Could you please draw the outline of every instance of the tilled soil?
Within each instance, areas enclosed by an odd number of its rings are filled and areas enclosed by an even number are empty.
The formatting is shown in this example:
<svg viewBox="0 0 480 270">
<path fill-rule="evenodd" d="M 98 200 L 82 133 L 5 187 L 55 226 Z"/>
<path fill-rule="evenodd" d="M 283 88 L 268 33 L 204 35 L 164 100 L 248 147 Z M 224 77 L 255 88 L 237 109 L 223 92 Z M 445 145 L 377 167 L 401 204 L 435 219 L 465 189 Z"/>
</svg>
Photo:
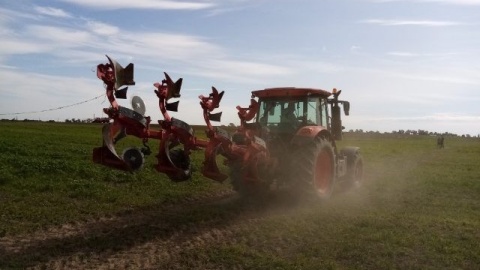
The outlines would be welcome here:
<svg viewBox="0 0 480 270">
<path fill-rule="evenodd" d="M 49 269 L 183 269 L 187 268 L 220 269 L 220 265 L 209 265 L 205 260 L 200 263 L 182 258 L 182 254 L 219 243 L 236 241 L 232 235 L 240 224 L 254 223 L 259 219 L 277 211 L 283 211 L 296 204 L 291 201 L 269 197 L 261 203 L 262 207 L 258 207 L 259 203 L 242 199 L 232 192 L 224 192 L 210 197 L 170 206 L 151 206 L 147 208 L 132 210 L 88 221 L 66 224 L 25 235 L 0 237 L 0 260 L 8 268 Z"/>
</svg>

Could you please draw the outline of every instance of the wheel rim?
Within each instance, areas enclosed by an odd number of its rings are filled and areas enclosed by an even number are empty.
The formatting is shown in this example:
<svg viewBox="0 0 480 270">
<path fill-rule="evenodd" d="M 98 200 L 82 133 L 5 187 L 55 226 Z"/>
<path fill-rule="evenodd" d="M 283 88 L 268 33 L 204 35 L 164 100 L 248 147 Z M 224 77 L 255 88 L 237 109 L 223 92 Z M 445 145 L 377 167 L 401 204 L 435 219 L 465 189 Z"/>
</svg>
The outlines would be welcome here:
<svg viewBox="0 0 480 270">
<path fill-rule="evenodd" d="M 315 179 L 315 187 L 318 192 L 322 194 L 328 193 L 330 189 L 331 181 L 333 173 L 332 165 L 332 159 L 327 151 L 322 151 L 318 156 L 316 160 Z"/>
</svg>

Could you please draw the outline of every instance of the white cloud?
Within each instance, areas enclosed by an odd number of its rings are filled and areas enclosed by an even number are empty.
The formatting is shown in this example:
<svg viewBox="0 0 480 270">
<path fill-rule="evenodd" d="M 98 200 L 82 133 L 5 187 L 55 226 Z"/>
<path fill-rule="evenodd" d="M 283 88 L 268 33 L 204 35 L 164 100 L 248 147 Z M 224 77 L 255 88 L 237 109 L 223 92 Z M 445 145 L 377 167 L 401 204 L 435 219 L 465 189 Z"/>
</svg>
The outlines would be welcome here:
<svg viewBox="0 0 480 270">
<path fill-rule="evenodd" d="M 392 77 L 401 79 L 405 79 L 417 81 L 423 81 L 441 83 L 446 83 L 470 85 L 480 85 L 480 79 L 475 74 L 476 70 L 469 71 L 460 69 L 450 68 L 428 67 L 430 68 L 409 66 L 393 68 L 394 67 L 383 69 L 359 68 L 356 70 L 374 74 L 376 74 L 384 78 Z"/>
<path fill-rule="evenodd" d="M 41 41 L 48 41 L 49 44 L 51 44 L 51 49 L 55 50 L 59 47 L 65 47 L 63 46 L 72 47 L 70 46 L 76 47 L 83 46 L 87 42 L 92 40 L 92 35 L 86 31 L 68 28 L 58 27 L 53 26 L 35 25 L 31 25 L 27 27 L 27 37 L 33 37 Z"/>
<path fill-rule="evenodd" d="M 120 32 L 119 28 L 115 26 L 108 24 L 96 21 L 91 20 L 87 20 L 87 28 L 89 29 L 96 34 L 101 35 L 109 36 L 117 34 Z"/>
<path fill-rule="evenodd" d="M 200 58 L 210 57 L 220 57 L 224 56 L 223 49 L 213 44 L 208 42 L 201 38 L 189 35 L 175 34 L 156 32 L 129 32 L 124 32 L 122 37 L 125 41 L 125 47 L 120 50 L 128 49 L 124 52 L 134 52 L 137 54 L 151 57 L 155 57 L 159 56 L 164 59 L 176 59 L 190 61 Z"/>
<path fill-rule="evenodd" d="M 353 45 L 350 47 L 350 51 L 353 53 L 357 53 L 359 52 L 361 48 L 360 46 Z"/>
<path fill-rule="evenodd" d="M 463 48 L 443 46 L 429 52 L 429 47 L 396 45 L 385 49 L 378 40 L 380 55 L 374 55 L 368 43 L 351 40 L 339 40 L 346 46 L 333 47 L 325 42 L 317 43 L 314 51 L 295 50 L 283 51 L 280 45 L 272 51 L 261 51 L 262 46 L 249 48 L 223 47 L 220 42 L 228 37 L 212 31 L 212 39 L 185 33 L 176 33 L 169 25 L 149 31 L 144 28 L 128 31 L 119 24 L 107 23 L 101 18 L 90 19 L 72 11 L 70 18 L 44 16 L 30 9 L 31 14 L 0 9 L 0 78 L 9 78 L 0 83 L 0 112 L 29 111 L 71 104 L 104 93 L 101 82 L 94 77 L 96 64 L 106 62 L 105 53 L 111 56 L 124 66 L 130 62 L 135 63 L 137 85 L 130 89 L 129 95 L 138 94 L 144 97 L 153 119 L 161 117 L 151 83 L 162 79 L 162 71 L 167 71 L 174 78 L 185 77 L 180 112 L 176 115 L 188 122 L 198 124 L 203 122 L 195 89 L 203 89 L 201 94 L 208 94 L 211 84 L 226 92 L 222 105 L 224 113 L 222 124 L 231 122 L 238 123 L 234 105 L 248 106 L 249 90 L 275 86 L 291 85 L 329 89 L 335 87 L 346 90 L 341 95 L 352 102 L 352 117 L 345 118 L 347 128 L 362 128 L 366 130 L 387 127 L 389 122 L 402 122 L 404 129 L 412 127 L 406 119 L 425 119 L 423 115 L 432 116 L 432 112 L 440 112 L 454 107 L 469 115 L 475 114 L 479 97 L 476 91 L 480 83 L 478 75 L 479 67 Z M 98 101 L 80 108 L 51 113 L 53 119 L 59 115 L 64 118 L 84 118 L 101 113 L 101 109 L 110 104 Z M 368 20 L 361 23 L 394 26 L 408 25 L 427 26 L 452 26 L 466 24 L 450 21 L 408 20 Z M 37 68 L 24 61 L 29 55 L 49 69 L 25 72 Z M 369 121 L 369 114 L 391 116 L 390 120 Z M 63 76 L 47 76 L 38 73 L 50 72 L 59 67 Z M 443 54 L 437 50 L 453 51 L 458 50 L 463 55 Z M 138 5 L 133 1 L 128 3 L 111 1 L 110 5 Z M 227 4 L 216 0 L 207 3 L 216 3 L 222 8 Z M 340 49 L 345 53 L 342 58 L 335 55 Z M 441 125 L 456 122 L 441 119 Z M 15 58 L 13 54 L 26 54 L 20 58 Z M 458 121 L 471 129 L 470 123 Z M 216 8 L 205 9 L 205 15 Z M 358 50 L 362 46 L 361 53 L 347 53 Z M 42 115 L 42 120 L 51 117 Z M 212 20 L 217 18 L 200 18 Z"/>
<path fill-rule="evenodd" d="M 404 117 L 371 117 L 370 120 L 373 121 L 421 121 L 425 122 L 434 121 L 448 121 L 465 122 L 469 122 L 480 121 L 480 115 L 469 115 L 454 113 L 436 113 L 438 114 L 426 115 L 422 116 Z"/>
<path fill-rule="evenodd" d="M 420 54 L 413 53 L 409 52 L 405 52 L 395 51 L 393 52 L 388 52 L 387 54 L 389 55 L 403 57 L 411 57 L 420 56 Z"/>
<path fill-rule="evenodd" d="M 0 22 L 12 21 L 18 18 L 25 19 L 29 19 L 38 20 L 39 18 L 39 16 L 24 12 L 16 11 L 8 9 L 2 8 L 0 6 Z"/>
<path fill-rule="evenodd" d="M 193 1 L 187 2 L 182 1 L 164 0 L 118 0 L 113 1 L 109 0 L 61 0 L 64 2 L 72 3 L 78 5 L 104 9 L 145 9 L 186 10 L 194 10 L 210 8 L 214 6 L 214 4 L 206 2 L 197 2 Z"/>
<path fill-rule="evenodd" d="M 0 56 L 9 56 L 19 54 L 25 54 L 45 52 L 51 49 L 48 46 L 41 44 L 35 44 L 25 40 L 17 39 L 9 38 L 11 39 L 5 39 L 5 36 L 3 36 L 4 40 L 0 44 Z"/>
<path fill-rule="evenodd" d="M 216 0 L 216 4 L 215 7 L 211 8 L 208 13 L 207 16 L 211 17 L 228 13 L 238 12 L 242 12 L 242 10 L 250 9 L 255 7 L 256 5 L 261 4 L 261 1 L 255 0 Z"/>
<path fill-rule="evenodd" d="M 452 57 L 461 55 L 462 53 L 455 52 L 439 53 L 418 53 L 402 51 L 394 51 L 390 52 L 387 52 L 387 55 L 399 57 L 407 57 L 411 58 L 416 57 L 426 57 L 439 59 L 443 59 L 447 57 Z"/>
<path fill-rule="evenodd" d="M 83 18 L 72 17 L 67 24 L 63 23 L 58 27 L 54 22 L 39 24 L 26 24 L 23 31 L 16 33 L 5 33 L 5 42 L 0 44 L 0 52 L 8 56 L 15 54 L 43 53 L 41 58 L 48 58 L 55 57 L 55 65 L 63 66 L 68 65 L 81 66 L 85 75 L 92 69 L 92 80 L 95 80 L 94 68 L 96 64 L 105 60 L 105 52 L 123 64 L 134 62 L 137 70 L 142 69 L 142 74 L 164 71 L 181 70 L 180 76 L 196 76 L 200 78 L 206 78 L 220 86 L 222 81 L 258 84 L 265 83 L 265 79 L 280 76 L 285 77 L 292 74 L 292 69 L 283 63 L 278 65 L 269 63 L 266 59 L 240 60 L 232 58 L 224 48 L 215 44 L 204 38 L 191 35 L 143 31 L 130 32 L 120 29 L 116 26 L 99 21 Z M 72 80 L 68 77 L 56 77 L 48 76 L 37 73 L 22 74 L 22 70 L 2 70 L 1 75 L 11 79 L 0 84 L 1 89 L 15 89 L 15 91 L 4 91 L 0 94 L 18 102 L 9 102 L 9 106 L 2 106 L 2 111 L 13 112 L 45 109 L 46 106 L 37 106 L 34 100 L 46 100 L 53 106 L 59 106 L 68 104 L 91 97 L 91 95 L 79 96 L 74 100 L 62 102 L 65 85 L 70 87 L 69 93 L 88 90 L 97 93 L 102 91 L 101 82 L 94 88 L 91 84 L 87 85 L 81 80 Z M 80 117 L 85 118 L 86 109 L 82 109 L 83 115 L 69 112 L 65 118 Z M 12 87 L 26 75 L 30 79 L 20 87 Z M 181 103 L 191 101 L 194 105 L 198 104 L 196 97 L 189 97 Z M 196 107 L 183 111 L 191 113 L 197 111 Z M 136 86 L 135 93 L 142 93 L 141 89 Z M 42 119 L 49 119 L 48 114 L 42 114 Z M 148 101 L 155 105 L 156 100 L 148 98 Z M 201 124 L 201 113 L 199 117 L 195 122 Z M 34 94 L 25 89 L 36 89 Z M 244 102 L 248 103 L 248 93 Z M 93 111 L 102 109 L 92 107 Z M 19 105 L 20 100 L 25 106 Z M 158 117 L 156 111 L 153 116 Z M 232 112 L 234 118 L 237 113 Z M 154 83 L 155 77 L 150 83 Z M 208 94 L 208 88 L 204 94 Z"/>
<path fill-rule="evenodd" d="M 54 17 L 64 18 L 68 18 L 72 17 L 71 14 L 68 13 L 61 9 L 50 7 L 45 7 L 37 6 L 33 8 L 39 13 L 43 15 L 46 15 Z"/>
<path fill-rule="evenodd" d="M 155 64 L 167 62 L 183 66 L 187 73 L 210 78 L 220 78 L 238 81 L 253 80 L 267 76 L 280 76 L 290 74 L 290 69 L 283 66 L 263 63 L 259 61 L 240 61 L 230 58 L 224 48 L 211 43 L 200 37 L 188 35 L 154 32 L 137 32 L 121 31 L 118 27 L 101 22 L 83 19 L 86 23 L 83 28 L 46 25 L 30 25 L 26 26 L 25 34 L 15 38 L 8 37 L 0 46 L 3 54 L 8 55 L 15 54 L 44 53 L 61 58 L 67 63 L 84 63 L 96 59 L 106 52 L 116 58 L 123 58 L 127 56 L 133 56 L 138 64 Z"/>
<path fill-rule="evenodd" d="M 444 21 L 422 20 L 396 20 L 376 19 L 370 19 L 366 20 L 359 21 L 362 23 L 371 24 L 375 24 L 385 26 L 424 26 L 433 27 L 448 26 L 452 26 L 465 25 L 465 23 L 450 21 Z"/>
<path fill-rule="evenodd" d="M 314 61 L 306 59 L 304 60 L 292 59 L 288 59 L 286 62 L 291 69 L 294 70 L 301 70 L 310 71 L 316 73 L 337 73 L 342 71 L 343 67 L 339 65 L 330 63 L 325 61 Z"/>
<path fill-rule="evenodd" d="M 402 2 L 400 1 L 407 2 L 414 2 L 433 3 L 438 3 L 456 5 L 465 5 L 469 6 L 480 5 L 480 0 L 373 0 L 373 2 L 381 2 L 379 3 L 388 2 Z"/>
<path fill-rule="evenodd" d="M 19 69 L 17 67 L 6 65 L 0 65 L 0 69 L 13 69 L 11 70 Z"/>
<path fill-rule="evenodd" d="M 436 113 L 417 116 L 395 117 L 382 117 L 367 115 L 353 115 L 348 119 L 349 123 L 347 130 L 354 129 L 352 130 L 359 129 L 386 132 L 402 130 L 426 130 L 430 132 L 438 132 L 440 133 L 449 132 L 457 134 L 468 134 L 475 135 L 480 134 L 480 131 L 477 127 L 480 120 L 480 115 L 470 114 L 448 113 Z"/>
<path fill-rule="evenodd" d="M 42 96 L 42 94 L 51 94 L 53 99 L 57 96 L 70 96 L 74 98 L 85 95 L 89 96 L 99 92 L 91 92 L 91 89 L 101 87 L 101 83 L 96 83 L 95 77 L 88 79 L 76 77 L 60 76 L 47 75 L 31 72 L 27 72 L 15 69 L 0 69 L 0 76 L 3 80 L 0 80 L 1 95 L 10 95 L 18 97 L 22 99 L 35 99 Z M 22 84 L 18 84 L 19 80 L 24 82 Z"/>
<path fill-rule="evenodd" d="M 421 2 L 436 2 L 449 4 L 462 5 L 480 5 L 480 1 L 478 0 L 424 0 Z"/>
<path fill-rule="evenodd" d="M 278 75 L 282 76 L 291 74 L 290 69 L 280 66 L 270 64 L 254 62 L 233 60 L 216 60 L 206 64 L 208 64 L 213 67 L 219 72 L 231 73 L 235 73 L 240 72 L 245 75 L 259 75 L 259 74 L 268 76 L 269 75 Z"/>
<path fill-rule="evenodd" d="M 13 113 L 18 113 L 44 110 L 72 104 L 84 100 L 90 99 L 103 93 L 101 84 L 92 79 L 87 79 L 74 77 L 43 75 L 41 74 L 12 69 L 6 69 L 0 68 L 0 90 L 0 114 Z M 20 115 L 17 117 L 34 119 L 43 118 L 41 119 L 55 118 L 61 115 L 62 119 L 76 117 L 80 117 L 85 118 L 85 108 L 90 109 L 92 113 L 101 109 L 99 106 L 102 99 L 100 99 L 94 104 L 90 104 L 82 105 L 82 111 L 74 107 L 67 110 L 63 110 L 61 114 L 57 112 L 49 112 Z M 14 115 L 3 115 L 0 117 L 5 118 L 13 117 Z"/>
</svg>

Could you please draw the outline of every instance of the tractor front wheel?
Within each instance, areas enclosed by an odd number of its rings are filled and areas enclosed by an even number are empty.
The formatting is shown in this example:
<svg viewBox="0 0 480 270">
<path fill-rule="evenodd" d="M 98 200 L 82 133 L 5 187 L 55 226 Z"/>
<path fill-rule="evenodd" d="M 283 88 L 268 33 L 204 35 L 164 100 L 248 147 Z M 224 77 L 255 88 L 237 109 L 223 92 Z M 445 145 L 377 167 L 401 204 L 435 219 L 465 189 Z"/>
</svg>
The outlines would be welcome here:
<svg viewBox="0 0 480 270">
<path fill-rule="evenodd" d="M 292 161 L 291 176 L 294 187 L 301 195 L 308 195 L 318 199 L 325 200 L 329 198 L 333 191 L 335 182 L 336 174 L 335 159 L 334 150 L 331 142 L 324 138 L 319 137 L 303 145 L 298 149 Z"/>
<path fill-rule="evenodd" d="M 347 168 L 346 182 L 347 188 L 356 188 L 360 187 L 363 181 L 363 161 L 362 157 L 360 153 L 356 153 L 356 154 L 350 157 L 346 157 L 352 159 L 349 161 L 347 160 L 348 163 Z"/>
</svg>

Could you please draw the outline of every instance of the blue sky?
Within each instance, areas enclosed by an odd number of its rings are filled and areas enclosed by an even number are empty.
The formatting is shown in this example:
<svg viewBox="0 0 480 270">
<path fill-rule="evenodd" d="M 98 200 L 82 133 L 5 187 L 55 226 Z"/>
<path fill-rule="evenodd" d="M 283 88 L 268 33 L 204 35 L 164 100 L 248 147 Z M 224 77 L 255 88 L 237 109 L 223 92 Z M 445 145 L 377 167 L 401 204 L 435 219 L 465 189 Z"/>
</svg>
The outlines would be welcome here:
<svg viewBox="0 0 480 270">
<path fill-rule="evenodd" d="M 226 92 L 219 111 L 224 111 L 221 124 L 238 123 L 235 106 L 248 106 L 251 90 L 282 86 L 312 87 L 330 90 L 335 87 L 343 90 L 341 98 L 351 101 L 351 115 L 343 118 L 346 129 L 385 131 L 404 129 L 425 129 L 430 131 L 480 135 L 480 0 L 206 0 L 202 1 L 124 0 L 70 0 L 44 1 L 22 0 L 12 1 L 0 0 L 0 118 L 56 120 L 102 116 L 102 109 L 109 104 L 103 97 L 80 105 L 42 113 L 6 115 L 10 113 L 37 111 L 73 104 L 104 94 L 102 82 L 95 77 L 96 64 L 107 62 L 106 53 L 123 65 L 134 62 L 136 85 L 129 88 L 129 97 L 137 95 L 143 98 L 147 106 L 147 114 L 156 120 L 161 118 L 152 84 L 162 80 L 164 70 L 174 78 L 184 77 L 179 113 L 173 115 L 192 124 L 203 124 L 198 95 L 210 93 L 211 85 Z M 129 99 L 120 103 L 128 107 Z"/>
</svg>

